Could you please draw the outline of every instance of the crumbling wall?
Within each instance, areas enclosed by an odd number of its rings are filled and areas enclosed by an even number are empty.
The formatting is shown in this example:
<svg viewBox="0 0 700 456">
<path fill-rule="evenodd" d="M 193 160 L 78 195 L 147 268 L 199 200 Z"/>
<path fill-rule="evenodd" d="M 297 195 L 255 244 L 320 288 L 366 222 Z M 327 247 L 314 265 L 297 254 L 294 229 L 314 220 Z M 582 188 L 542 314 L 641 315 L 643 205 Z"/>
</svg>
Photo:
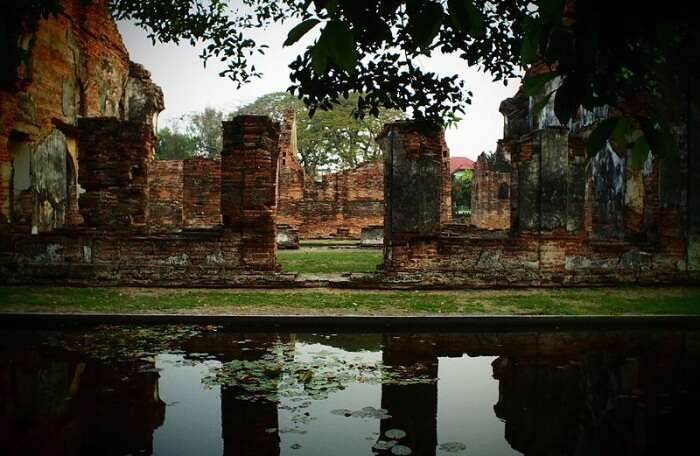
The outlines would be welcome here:
<svg viewBox="0 0 700 456">
<path fill-rule="evenodd" d="M 66 223 L 73 225 L 80 222 L 75 200 L 78 190 L 74 180 L 81 167 L 72 162 L 72 169 L 65 165 L 59 171 L 60 150 L 66 148 L 60 142 L 67 142 L 68 150 L 75 139 L 78 117 L 111 117 L 127 120 L 145 120 L 153 126 L 163 104 L 161 90 L 150 82 L 150 75 L 139 65 L 130 63 L 128 54 L 105 0 L 86 2 L 79 0 L 61 0 L 62 13 L 40 21 L 37 27 L 20 37 L 19 44 L 27 53 L 27 60 L 18 68 L 15 82 L 7 87 L 0 87 L 0 223 L 11 223 L 12 229 L 39 232 L 61 227 Z M 32 192 L 16 198 L 13 192 L 13 172 L 17 140 L 21 141 L 32 153 L 40 154 L 32 160 L 40 167 L 34 176 L 42 181 L 32 183 Z M 22 210 L 32 206 L 32 216 L 17 214 L 15 203 L 20 203 Z M 66 190 L 58 191 L 58 180 L 68 181 L 69 189 L 67 198 Z M 77 152 L 73 149 L 70 156 L 77 159 Z M 54 157 L 48 166 L 47 154 Z M 60 139 L 57 129 L 66 137 Z M 46 183 L 49 177 L 54 184 Z"/>
<path fill-rule="evenodd" d="M 500 146 L 511 159 L 512 170 L 510 208 L 511 218 L 510 229 L 492 231 L 455 225 L 438 225 L 439 201 L 435 192 L 430 193 L 428 181 L 436 188 L 439 179 L 431 161 L 420 158 L 430 151 L 431 131 L 419 131 L 417 124 L 410 124 L 401 131 L 390 125 L 381 140 L 388 168 L 392 162 L 394 170 L 386 169 L 387 208 L 384 269 L 390 281 L 418 283 L 422 286 L 545 286 L 626 283 L 686 283 L 700 278 L 692 269 L 686 267 L 682 220 L 674 215 L 681 213 L 683 192 L 674 192 L 679 199 L 670 196 L 672 183 L 658 180 L 658 164 L 650 158 L 642 170 L 634 170 L 609 146 L 587 164 L 585 157 L 585 137 L 595 124 L 589 124 L 577 131 L 559 126 L 546 127 L 519 137 L 506 138 Z M 422 198 L 407 191 L 408 187 L 424 194 Z M 481 190 L 475 189 L 477 202 Z"/>
<path fill-rule="evenodd" d="M 220 227 L 222 222 L 221 213 L 221 159 L 209 159 L 198 157 L 183 160 L 183 226 L 187 229 L 208 229 Z"/>
<path fill-rule="evenodd" d="M 278 208 L 277 217 L 278 224 L 284 224 L 298 228 L 304 224 L 304 216 L 305 176 L 304 169 L 298 159 L 296 114 L 293 109 L 286 111 L 281 127 L 279 145 L 280 151 Z"/>
<path fill-rule="evenodd" d="M 493 230 L 504 230 L 510 228 L 511 207 L 510 203 L 511 183 L 511 173 L 496 171 L 489 169 L 485 154 L 482 153 L 478 159 L 474 171 L 472 181 L 472 191 L 470 223 L 476 227 Z"/>
<path fill-rule="evenodd" d="M 154 160 L 149 163 L 148 176 L 149 201 L 148 216 L 148 229 L 152 232 L 173 232 L 180 231 L 183 227 L 183 160 Z"/>
<path fill-rule="evenodd" d="M 224 148 L 221 161 L 197 159 L 158 162 L 152 160 L 154 134 L 148 122 L 121 121 L 113 118 L 80 119 L 79 146 L 83 168 L 79 183 L 86 190 L 81 196 L 81 209 L 86 226 L 32 236 L 11 232 L 0 246 L 0 270 L 3 283 L 42 283 L 124 285 L 216 286 L 259 285 L 268 279 L 274 284 L 271 272 L 277 271 L 275 230 L 276 184 L 278 156 L 278 126 L 266 117 L 242 116 L 224 124 Z M 215 193 L 223 213 L 223 223 L 203 229 L 202 221 L 211 221 L 209 214 L 184 214 L 177 196 L 196 192 L 193 176 L 220 183 L 220 191 Z M 195 221 L 198 229 L 176 229 L 184 220 Z"/>
<path fill-rule="evenodd" d="M 114 118 L 84 118 L 79 120 L 79 134 L 78 143 L 80 168 L 79 183 L 85 192 L 79 198 L 80 210 L 87 226 L 110 226 L 116 228 L 145 228 L 148 217 L 149 200 L 148 179 L 149 166 L 153 156 L 155 137 L 151 126 L 144 122 L 121 121 Z"/>
<path fill-rule="evenodd" d="M 302 239 L 319 238 L 350 238 L 359 239 L 363 227 L 383 223 L 383 163 L 379 161 L 366 162 L 354 169 L 325 174 L 318 180 L 306 175 L 297 157 L 295 112 L 291 110 L 286 113 L 280 136 L 279 202 L 277 216 L 278 223 L 289 225 L 297 229 Z"/>
</svg>

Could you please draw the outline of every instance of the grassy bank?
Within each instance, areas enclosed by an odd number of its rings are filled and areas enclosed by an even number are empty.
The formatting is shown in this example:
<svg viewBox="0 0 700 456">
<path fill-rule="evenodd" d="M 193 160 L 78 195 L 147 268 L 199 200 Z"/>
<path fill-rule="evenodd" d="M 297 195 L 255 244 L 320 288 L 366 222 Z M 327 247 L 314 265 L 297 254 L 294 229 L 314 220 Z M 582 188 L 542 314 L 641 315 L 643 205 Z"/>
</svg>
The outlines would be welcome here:
<svg viewBox="0 0 700 456">
<path fill-rule="evenodd" d="M 243 314 L 363 314 L 367 315 L 476 314 L 598 315 L 647 314 L 700 314 L 700 289 L 668 288 L 624 288 L 604 289 L 465 291 L 443 292 L 333 290 L 324 289 L 304 290 L 192 290 L 146 289 L 0 288 L 0 312 L 25 311 L 75 312 L 179 312 Z"/>
<path fill-rule="evenodd" d="M 278 250 L 278 260 L 284 272 L 319 273 L 370 272 L 375 271 L 377 267 L 382 261 L 382 251 L 378 249 L 337 249 L 305 247 L 299 250 Z"/>
</svg>

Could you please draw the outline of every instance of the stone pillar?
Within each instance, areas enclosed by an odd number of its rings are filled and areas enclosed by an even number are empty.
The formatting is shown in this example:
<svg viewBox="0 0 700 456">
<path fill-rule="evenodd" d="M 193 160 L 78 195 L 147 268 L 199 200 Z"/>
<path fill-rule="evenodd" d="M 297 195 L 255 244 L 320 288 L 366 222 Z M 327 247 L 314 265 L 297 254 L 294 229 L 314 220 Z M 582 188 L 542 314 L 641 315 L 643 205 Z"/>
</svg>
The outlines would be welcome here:
<svg viewBox="0 0 700 456">
<path fill-rule="evenodd" d="M 398 122 L 386 125 L 378 140 L 383 147 L 385 164 L 385 239 L 391 240 L 415 237 L 434 237 L 439 236 L 443 195 L 443 146 L 442 142 L 443 130 L 437 127 L 417 122 Z"/>
<path fill-rule="evenodd" d="M 278 164 L 279 148 L 279 126 L 266 116 L 238 116 L 232 121 L 223 123 L 223 144 L 221 168 L 221 210 L 224 227 L 242 236 L 242 261 L 245 267 L 258 270 L 276 270 L 276 232 L 275 219 L 277 199 Z"/>
<path fill-rule="evenodd" d="M 449 204 L 448 195 L 445 195 L 444 174 L 450 170 L 444 166 L 444 130 L 439 127 L 421 122 L 409 121 L 386 124 L 378 139 L 384 152 L 384 179 L 385 209 L 384 220 L 385 270 L 402 269 L 406 266 L 401 264 L 402 250 L 411 248 L 411 244 L 422 245 L 431 250 L 435 250 L 425 244 L 435 244 L 440 234 L 443 215 L 443 204 Z"/>
<path fill-rule="evenodd" d="M 152 126 L 145 122 L 121 121 L 115 118 L 81 118 L 79 122 L 78 146 L 80 167 L 78 179 L 80 185 L 85 191 L 80 197 L 79 204 L 86 226 L 105 226 L 127 228 L 144 227 L 148 218 L 148 168 L 153 156 L 155 137 Z"/>
</svg>

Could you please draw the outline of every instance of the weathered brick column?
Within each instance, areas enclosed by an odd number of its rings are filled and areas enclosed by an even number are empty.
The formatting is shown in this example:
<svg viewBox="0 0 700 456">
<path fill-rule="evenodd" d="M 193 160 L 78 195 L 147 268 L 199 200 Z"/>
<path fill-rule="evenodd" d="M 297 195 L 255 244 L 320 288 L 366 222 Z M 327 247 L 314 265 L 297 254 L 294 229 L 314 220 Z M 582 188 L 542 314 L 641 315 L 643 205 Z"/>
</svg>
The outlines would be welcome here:
<svg viewBox="0 0 700 456">
<path fill-rule="evenodd" d="M 510 204 L 511 172 L 497 171 L 489 168 L 485 153 L 482 153 L 479 157 L 473 172 L 471 204 L 471 211 L 470 224 L 482 229 L 499 230 L 505 230 L 510 229 L 511 219 Z"/>
<path fill-rule="evenodd" d="M 405 269 L 404 259 L 435 253 L 437 242 L 441 229 L 442 206 L 449 203 L 448 195 L 445 195 L 444 173 L 450 171 L 444 167 L 444 129 L 421 122 L 398 122 L 386 125 L 378 139 L 384 152 L 385 198 L 384 238 L 385 250 L 384 269 L 388 271 Z"/>
<path fill-rule="evenodd" d="M 223 122 L 223 145 L 221 167 L 221 209 L 223 224 L 226 229 L 240 233 L 242 245 L 241 250 L 244 266 L 254 270 L 274 270 L 278 268 L 276 261 L 276 237 L 275 214 L 276 210 L 279 145 L 279 126 L 266 116 L 238 116 L 233 121 Z"/>
<path fill-rule="evenodd" d="M 144 122 L 121 121 L 115 118 L 84 118 L 79 120 L 78 148 L 79 158 L 79 184 L 85 191 L 79 198 L 80 211 L 87 226 L 105 226 L 127 228 L 144 227 L 148 218 L 148 202 L 149 198 L 148 179 L 149 163 L 152 159 L 155 141 L 155 137 L 152 127 Z"/>
</svg>

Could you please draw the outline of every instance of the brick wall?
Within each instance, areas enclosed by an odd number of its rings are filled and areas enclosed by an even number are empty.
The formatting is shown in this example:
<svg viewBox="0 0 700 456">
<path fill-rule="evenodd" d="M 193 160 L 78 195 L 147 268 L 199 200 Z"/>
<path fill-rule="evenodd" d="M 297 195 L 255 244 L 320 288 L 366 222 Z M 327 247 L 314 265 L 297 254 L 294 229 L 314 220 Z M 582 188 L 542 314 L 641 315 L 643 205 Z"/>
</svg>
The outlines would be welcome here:
<svg viewBox="0 0 700 456">
<path fill-rule="evenodd" d="M 208 229 L 221 226 L 221 159 L 189 158 L 183 161 L 183 224 L 186 229 Z"/>
<path fill-rule="evenodd" d="M 511 184 L 511 173 L 494 171 L 489 169 L 484 154 L 477 161 L 473 174 L 472 185 L 471 214 L 470 223 L 476 227 L 485 229 L 498 230 L 509 229 L 511 210 L 510 200 Z"/>
<path fill-rule="evenodd" d="M 420 161 L 422 155 L 430 152 L 433 134 L 429 131 L 388 126 L 388 133 L 394 132 L 393 146 L 387 133 L 383 137 L 384 148 L 393 147 L 395 172 L 387 172 L 387 213 L 393 213 L 393 227 L 389 226 L 383 267 L 388 279 L 404 283 L 408 277 L 417 277 L 421 286 L 543 286 L 630 283 L 687 283 L 699 279 L 697 272 L 686 268 L 684 243 L 679 211 L 670 209 L 683 199 L 674 200 L 668 187 L 676 184 L 659 185 L 658 165 L 651 160 L 642 170 L 624 172 L 625 160 L 604 155 L 595 158 L 586 175 L 585 161 L 580 149 L 581 136 L 560 127 L 548 127 L 506 144 L 512 154 L 511 210 L 516 219 L 511 230 L 486 230 L 460 225 L 442 225 L 439 233 L 435 232 L 438 203 L 436 197 L 419 200 L 406 193 L 404 180 L 409 179 L 417 189 L 426 186 L 425 178 L 437 179 L 429 160 Z M 492 190 L 509 180 L 510 175 L 487 171 L 480 178 Z M 482 189 L 475 189 L 475 200 L 494 205 L 494 192 L 481 196 Z M 412 172 L 422 176 L 418 179 L 412 177 Z"/>
<path fill-rule="evenodd" d="M 149 163 L 148 176 L 149 196 L 148 229 L 152 232 L 174 232 L 183 229 L 183 160 L 154 160 Z"/>
<path fill-rule="evenodd" d="M 297 156 L 295 114 L 293 110 L 286 113 L 280 136 L 280 155 L 279 198 L 277 216 L 278 223 L 289 225 L 297 229 L 302 239 L 321 238 L 347 238 L 360 239 L 362 228 L 383 223 L 383 162 L 377 161 L 364 163 L 354 169 L 324 175 L 317 181 L 305 174 Z"/>
<path fill-rule="evenodd" d="M 226 229 L 240 233 L 242 240 L 243 258 L 252 269 L 278 269 L 276 261 L 276 214 L 279 147 L 279 126 L 268 117 L 258 116 L 238 116 L 234 120 L 223 123 L 223 146 L 221 164 L 221 208 L 223 224 Z"/>
<path fill-rule="evenodd" d="M 123 121 L 113 118 L 85 118 L 79 120 L 79 132 L 78 143 L 80 170 L 79 183 L 86 193 L 80 195 L 79 206 L 86 225 L 92 226 L 137 227 L 145 227 L 148 217 L 148 170 L 153 154 L 155 138 L 152 127 L 146 123 Z"/>
</svg>

